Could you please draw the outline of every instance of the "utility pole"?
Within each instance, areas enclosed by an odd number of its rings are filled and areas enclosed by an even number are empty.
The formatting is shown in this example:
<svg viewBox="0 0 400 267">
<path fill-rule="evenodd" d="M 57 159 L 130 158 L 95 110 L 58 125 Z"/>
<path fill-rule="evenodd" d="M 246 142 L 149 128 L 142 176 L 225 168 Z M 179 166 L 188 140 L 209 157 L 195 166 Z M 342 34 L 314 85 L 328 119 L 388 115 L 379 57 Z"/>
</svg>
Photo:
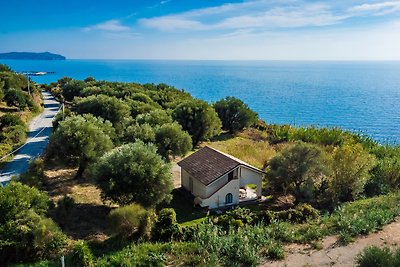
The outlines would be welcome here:
<svg viewBox="0 0 400 267">
<path fill-rule="evenodd" d="M 30 80 L 29 75 L 27 75 L 28 85 L 28 94 L 31 95 L 30 90 Z"/>
</svg>

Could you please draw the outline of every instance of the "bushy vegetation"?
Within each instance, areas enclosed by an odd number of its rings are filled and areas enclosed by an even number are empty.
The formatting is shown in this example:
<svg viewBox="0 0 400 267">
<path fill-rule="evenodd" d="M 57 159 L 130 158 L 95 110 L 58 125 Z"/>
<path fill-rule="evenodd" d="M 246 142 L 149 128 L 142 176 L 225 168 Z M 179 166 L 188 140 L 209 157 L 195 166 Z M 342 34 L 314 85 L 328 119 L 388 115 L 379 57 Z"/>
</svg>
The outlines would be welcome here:
<svg viewBox="0 0 400 267">
<path fill-rule="evenodd" d="M 49 158 L 56 157 L 59 161 L 78 165 L 79 167 L 75 178 L 80 178 L 88 165 L 96 160 L 106 152 L 112 149 L 113 143 L 110 136 L 114 132 L 110 122 L 93 116 L 89 114 L 82 115 L 70 116 L 60 123 L 56 130 L 51 137 L 48 149 L 47 157 Z"/>
<path fill-rule="evenodd" d="M 291 242 L 306 243 L 315 242 L 328 235 L 338 235 L 344 244 L 356 236 L 369 233 L 392 221 L 399 215 L 400 147 L 382 146 L 363 136 L 338 129 L 265 124 L 240 100 L 228 97 L 212 105 L 195 99 L 184 91 L 165 85 L 105 82 L 89 78 L 81 82 L 65 77 L 52 85 L 52 92 L 67 104 L 66 118 L 58 117 L 56 130 L 51 138 L 46 159 L 66 163 L 78 168 L 77 176 L 89 177 L 101 188 L 103 199 L 122 205 L 111 211 L 109 218 L 113 231 L 112 237 L 103 244 L 78 242 L 73 249 L 66 252 L 68 261 L 78 266 L 146 266 L 184 265 L 195 266 L 256 266 L 265 258 L 280 259 L 284 257 L 283 244 Z M 166 204 L 171 196 L 172 185 L 170 160 L 177 156 L 183 156 L 201 142 L 212 139 L 212 146 L 267 171 L 263 186 L 263 195 L 269 194 L 270 201 L 250 208 L 239 208 L 182 225 L 178 224 L 176 211 Z M 67 218 L 71 206 L 75 205 L 72 198 L 66 196 L 58 202 L 54 212 Z M 47 217 L 45 212 L 23 217 L 57 233 Z M 23 180 L 36 186 L 34 177 L 42 175 L 42 162 L 32 163 L 30 179 Z M 270 204 L 282 195 L 295 200 L 286 207 Z M 0 125 L 21 125 L 15 117 L 5 117 Z M 47 245 L 39 242 L 37 247 L 41 252 Z M 219 136 L 221 128 L 229 132 Z M 49 254 L 38 254 L 36 258 L 42 258 Z M 380 195 L 386 195 L 362 199 L 366 196 Z M 46 253 L 56 255 L 49 248 Z M 240 132 L 253 124 L 253 128 Z M 97 245 L 105 250 L 96 250 Z M 198 212 L 191 209 L 187 213 Z M 5 81 L 0 86 L 5 88 Z"/>
<path fill-rule="evenodd" d="M 109 215 L 109 221 L 110 219 L 112 229 L 115 235 L 118 235 L 122 237 L 122 239 L 127 239 L 137 232 L 140 230 L 138 229 L 145 227 L 146 220 L 149 213 L 141 206 L 137 204 L 131 204 L 126 206 L 125 206 L 112 210 Z"/>
<path fill-rule="evenodd" d="M 71 262 L 73 266 L 78 267 L 90 267 L 94 266 L 93 259 L 93 255 L 89 247 L 85 241 L 78 241 L 74 246 L 72 250 L 71 257 Z"/>
<path fill-rule="evenodd" d="M 198 145 L 200 141 L 206 140 L 220 133 L 221 126 L 221 122 L 217 114 L 213 108 L 207 103 L 203 101 L 199 100 L 191 100 L 183 103 L 176 108 L 173 113 L 173 117 L 178 123 L 182 125 L 182 128 L 186 131 L 191 135 L 194 146 Z"/>
<path fill-rule="evenodd" d="M 181 237 L 181 231 L 182 231 L 179 224 L 177 223 L 175 210 L 171 208 L 163 208 L 159 213 L 153 229 L 152 238 L 157 241 L 164 241 L 179 240 Z"/>
<path fill-rule="evenodd" d="M 164 162 L 161 156 L 157 154 L 155 145 L 149 144 L 145 144 L 139 140 L 134 143 L 127 144 L 114 149 L 102 157 L 93 168 L 93 175 L 97 180 L 105 199 L 109 199 L 121 204 L 127 204 L 135 202 L 147 207 L 153 206 L 165 200 L 170 199 L 170 194 L 173 188 L 170 169 L 170 165 Z"/>
<path fill-rule="evenodd" d="M 381 248 L 376 246 L 366 247 L 362 252 L 357 258 L 356 263 L 357 261 L 357 266 L 362 267 L 395 267 L 400 266 L 400 248 L 392 252 L 388 247 L 383 247 Z"/>
<path fill-rule="evenodd" d="M 234 97 L 227 97 L 218 101 L 214 104 L 214 108 L 216 111 L 222 123 L 222 128 L 230 132 L 230 133 L 234 133 L 252 125 L 256 122 L 258 118 L 257 114 L 253 111 L 241 100 Z"/>
<path fill-rule="evenodd" d="M 0 263 L 6 264 L 11 262 L 27 260 L 34 260 L 54 257 L 59 255 L 65 247 L 67 238 L 60 230 L 56 224 L 49 218 L 46 215 L 50 202 L 49 197 L 37 189 L 18 183 L 13 182 L 7 186 L 0 189 Z"/>
<path fill-rule="evenodd" d="M 29 96 L 27 88 L 28 82 L 25 76 L 17 74 L 5 65 L 0 64 L 0 158 L 8 153 L 12 151 L 12 149 L 24 143 L 26 139 L 26 133 L 28 129 L 26 123 L 27 118 L 29 118 L 40 110 L 39 103 L 34 102 L 34 97 L 39 94 L 38 89 L 35 83 L 31 83 L 30 89 L 31 93 Z"/>
</svg>

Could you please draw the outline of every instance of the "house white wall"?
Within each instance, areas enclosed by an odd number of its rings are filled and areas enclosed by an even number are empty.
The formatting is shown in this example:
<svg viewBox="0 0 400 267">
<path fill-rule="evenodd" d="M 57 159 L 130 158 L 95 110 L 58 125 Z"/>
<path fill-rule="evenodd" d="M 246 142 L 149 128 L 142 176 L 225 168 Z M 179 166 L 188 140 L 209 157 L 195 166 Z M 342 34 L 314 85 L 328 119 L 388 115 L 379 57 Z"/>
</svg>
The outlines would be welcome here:
<svg viewBox="0 0 400 267">
<path fill-rule="evenodd" d="M 262 189 L 262 173 L 242 165 L 234 170 L 234 179 L 228 182 L 228 174 L 226 174 L 217 180 L 207 186 L 205 185 L 195 178 L 191 177 L 184 169 L 181 169 L 181 178 L 182 186 L 200 200 L 200 206 L 212 209 L 225 206 L 225 201 L 227 193 L 231 193 L 233 197 L 233 205 L 239 203 L 239 191 L 240 187 L 244 187 L 248 184 L 253 184 L 257 185 L 257 195 L 261 197 Z M 193 184 L 192 191 L 190 187 L 191 179 Z"/>
<path fill-rule="evenodd" d="M 207 192 L 206 197 L 208 197 L 215 193 L 218 190 L 227 183 L 228 183 L 228 174 L 230 173 L 228 173 L 224 175 L 217 180 L 207 186 Z M 237 175 L 237 169 L 234 169 L 234 177 L 236 172 Z"/>
<path fill-rule="evenodd" d="M 260 196 L 261 196 L 262 190 L 262 178 L 263 174 L 259 172 L 247 167 L 242 165 L 240 170 L 239 173 L 241 173 L 240 179 L 240 187 L 244 187 L 248 184 L 253 184 L 257 185 L 257 195 Z"/>
<path fill-rule="evenodd" d="M 186 190 L 190 191 L 190 186 L 189 182 L 190 176 L 182 167 L 181 170 L 181 186 L 185 188 Z"/>
<path fill-rule="evenodd" d="M 181 182 L 183 187 L 190 192 L 195 196 L 197 196 L 201 198 L 206 198 L 207 196 L 207 186 L 206 186 L 196 179 L 190 176 L 190 174 L 183 169 L 181 169 Z M 190 184 L 192 180 L 193 181 L 193 185 L 191 189 L 190 187 Z"/>
<path fill-rule="evenodd" d="M 208 198 L 204 199 L 202 199 L 202 203 L 200 205 L 203 207 L 207 207 L 207 206 L 211 209 L 226 206 L 225 200 L 228 193 L 231 193 L 233 197 L 232 202 L 232 203 L 228 205 L 234 205 L 239 203 L 239 180 L 237 179 L 233 179 L 219 190 L 212 195 Z"/>
</svg>

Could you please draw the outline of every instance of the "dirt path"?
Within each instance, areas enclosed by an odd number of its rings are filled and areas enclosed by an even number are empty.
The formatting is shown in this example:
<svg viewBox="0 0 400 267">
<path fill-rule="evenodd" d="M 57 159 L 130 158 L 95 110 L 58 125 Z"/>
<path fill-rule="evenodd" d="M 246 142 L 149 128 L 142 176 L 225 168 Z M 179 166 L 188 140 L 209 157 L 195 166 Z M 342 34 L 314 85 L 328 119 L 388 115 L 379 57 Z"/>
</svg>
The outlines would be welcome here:
<svg viewBox="0 0 400 267">
<path fill-rule="evenodd" d="M 327 237 L 322 241 L 323 249 L 319 250 L 312 249 L 309 245 L 303 245 L 291 244 L 286 247 L 286 256 L 285 260 L 277 262 L 266 262 L 261 266 L 276 267 L 286 266 L 291 267 L 316 266 L 355 266 L 355 260 L 358 254 L 366 247 L 373 245 L 379 246 L 400 247 L 400 217 L 396 221 L 384 227 L 381 231 L 365 236 L 357 238 L 354 242 L 346 246 L 341 246 L 337 244 L 337 237 Z"/>
</svg>

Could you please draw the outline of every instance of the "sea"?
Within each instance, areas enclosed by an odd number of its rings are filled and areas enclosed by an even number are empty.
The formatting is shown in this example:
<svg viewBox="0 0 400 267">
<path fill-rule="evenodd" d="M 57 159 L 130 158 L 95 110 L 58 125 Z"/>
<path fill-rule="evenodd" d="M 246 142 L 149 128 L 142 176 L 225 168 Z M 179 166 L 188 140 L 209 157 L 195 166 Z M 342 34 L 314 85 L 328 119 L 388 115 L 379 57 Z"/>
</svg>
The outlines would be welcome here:
<svg viewBox="0 0 400 267">
<path fill-rule="evenodd" d="M 369 136 L 382 144 L 400 144 L 400 61 L 229 61 L 184 61 L 132 60 L 75 60 L 53 61 L 0 60 L 1 64 L 6 64 L 18 72 L 28 71 L 55 72 L 47 75 L 31 77 L 37 83 L 50 83 L 66 76 L 78 79 L 93 77 L 98 80 L 144 83 L 164 83 L 189 92 L 195 97 L 205 100 L 211 103 L 227 96 L 232 96 L 242 99 L 252 109 L 258 113 L 260 118 L 269 123 L 301 126 L 338 127 Z"/>
</svg>

